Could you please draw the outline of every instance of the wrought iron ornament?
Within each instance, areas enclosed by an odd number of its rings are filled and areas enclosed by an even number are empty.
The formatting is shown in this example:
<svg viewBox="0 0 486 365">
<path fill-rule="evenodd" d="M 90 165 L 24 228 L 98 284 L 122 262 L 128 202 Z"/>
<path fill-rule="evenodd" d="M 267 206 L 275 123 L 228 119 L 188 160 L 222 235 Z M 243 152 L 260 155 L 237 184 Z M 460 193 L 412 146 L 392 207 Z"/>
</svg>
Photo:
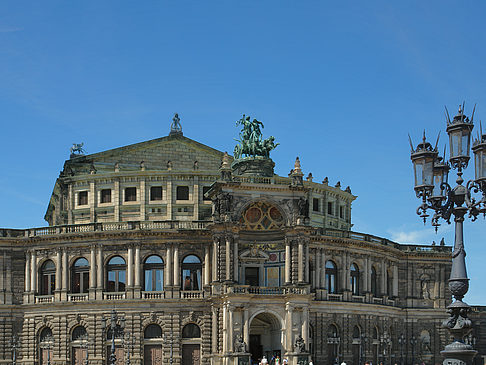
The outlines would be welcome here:
<svg viewBox="0 0 486 365">
<path fill-rule="evenodd" d="M 468 279 L 466 270 L 463 234 L 463 224 L 466 213 L 474 222 L 481 213 L 486 214 L 486 135 L 479 134 L 472 147 L 475 157 L 475 179 L 467 182 L 466 186 L 463 185 L 463 169 L 467 168 L 470 157 L 470 140 L 473 127 L 474 109 L 470 120 L 464 113 L 464 103 L 451 121 L 446 107 L 447 131 L 449 138 L 450 157 L 449 162 L 445 161 L 445 157 L 439 157 L 437 147 L 439 137 L 434 148 L 426 140 L 424 131 L 423 141 L 414 149 L 410 138 L 411 152 L 411 159 L 414 165 L 415 181 L 415 189 L 417 197 L 422 199 L 422 203 L 417 210 L 417 214 L 426 222 L 428 209 L 432 209 L 434 213 L 431 222 L 437 231 L 441 218 L 450 224 L 450 218 L 454 216 L 455 228 L 455 238 L 454 249 L 452 253 L 452 266 L 449 281 L 449 288 L 455 299 L 448 307 L 449 318 L 443 322 L 443 326 L 448 329 L 454 339 L 441 353 L 445 358 L 443 365 L 458 365 L 471 364 L 473 358 L 477 353 L 470 344 L 466 343 L 464 339 L 472 330 L 472 321 L 467 317 L 471 307 L 462 300 L 468 289 Z M 447 183 L 447 175 L 451 167 L 457 171 L 457 185 L 453 188 Z M 482 197 L 477 200 L 472 194 L 482 193 Z"/>
</svg>

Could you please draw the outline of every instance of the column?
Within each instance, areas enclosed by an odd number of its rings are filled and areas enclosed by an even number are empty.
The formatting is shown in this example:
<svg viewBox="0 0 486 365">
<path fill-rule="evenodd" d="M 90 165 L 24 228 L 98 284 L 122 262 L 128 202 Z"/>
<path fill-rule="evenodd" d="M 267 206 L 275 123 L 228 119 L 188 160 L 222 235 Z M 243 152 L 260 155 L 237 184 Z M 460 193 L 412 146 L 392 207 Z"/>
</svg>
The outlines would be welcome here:
<svg viewBox="0 0 486 365">
<path fill-rule="evenodd" d="M 386 282 L 386 268 L 385 261 L 386 260 L 382 259 L 381 266 L 382 271 L 381 280 L 381 284 L 382 294 L 383 296 L 386 295 L 387 291 Z"/>
<path fill-rule="evenodd" d="M 214 237 L 213 240 L 213 260 L 212 264 L 213 272 L 212 278 L 213 282 L 218 281 L 218 237 Z"/>
<path fill-rule="evenodd" d="M 121 203 L 120 194 L 120 184 L 118 180 L 115 180 L 114 185 L 113 192 L 114 212 L 114 220 L 117 222 L 121 221 L 120 220 L 120 201 Z"/>
<path fill-rule="evenodd" d="M 31 291 L 35 294 L 37 291 L 37 261 L 36 254 L 35 250 L 33 250 L 31 256 Z"/>
<path fill-rule="evenodd" d="M 398 297 L 398 287 L 399 283 L 398 278 L 398 267 L 399 266 L 395 265 L 393 267 L 393 289 L 392 293 L 394 297 Z"/>
<path fill-rule="evenodd" d="M 302 334 L 301 334 L 305 344 L 305 349 L 308 350 L 309 348 L 309 311 L 308 307 L 304 307 L 306 308 L 303 308 L 303 317 L 302 330 Z"/>
<path fill-rule="evenodd" d="M 315 253 L 316 258 L 315 273 L 315 288 L 321 288 L 321 249 L 316 249 L 316 255 Z"/>
<path fill-rule="evenodd" d="M 225 259 L 226 275 L 226 279 L 227 281 L 231 280 L 231 239 L 228 235 L 226 238 L 226 248 Z"/>
<path fill-rule="evenodd" d="M 234 307 L 230 306 L 228 306 L 229 323 L 228 330 L 228 350 L 229 352 L 233 352 L 234 351 L 233 340 L 233 335 L 234 323 L 233 319 L 234 315 Z"/>
<path fill-rule="evenodd" d="M 127 264 L 127 286 L 129 289 L 133 288 L 133 248 L 130 246 L 129 245 L 127 252 L 127 259 L 128 257 Z"/>
<path fill-rule="evenodd" d="M 90 185 L 90 190 L 88 196 L 88 202 L 90 209 L 90 220 L 91 222 L 95 222 L 95 214 L 96 200 L 95 183 L 96 182 L 92 181 L 88 184 Z"/>
<path fill-rule="evenodd" d="M 74 201 L 74 196 L 73 191 L 72 184 L 69 184 L 68 189 L 68 224 L 73 224 L 73 219 Z"/>
<path fill-rule="evenodd" d="M 306 242 L 305 247 L 305 256 L 304 260 L 305 264 L 305 282 L 308 283 L 310 282 L 310 268 L 309 249 L 309 244 L 310 243 Z"/>
<path fill-rule="evenodd" d="M 205 246 L 204 266 L 204 286 L 206 286 L 210 284 L 210 255 L 209 250 L 210 252 L 209 246 Z"/>
<path fill-rule="evenodd" d="M 96 256 L 95 245 L 91 246 L 90 257 L 90 274 L 89 272 L 90 278 L 90 289 L 92 290 L 96 288 Z"/>
<path fill-rule="evenodd" d="M 193 196 L 192 197 L 194 210 L 193 215 L 193 220 L 199 220 L 199 198 L 200 196 L 199 191 L 198 176 L 194 176 L 193 192 Z"/>
<path fill-rule="evenodd" d="M 62 291 L 63 291 L 67 292 L 68 288 L 68 260 L 67 251 L 65 248 L 62 253 Z"/>
<path fill-rule="evenodd" d="M 102 293 L 104 288 L 103 281 L 104 283 L 103 264 L 103 249 L 101 245 L 99 245 L 97 249 L 97 290 L 100 294 L 98 299 L 102 299 Z"/>
<path fill-rule="evenodd" d="M 175 244 L 174 246 L 173 263 L 174 261 L 173 268 L 174 266 L 173 274 L 174 282 L 174 286 L 178 288 L 180 287 L 180 283 L 179 256 L 179 244 Z"/>
<path fill-rule="evenodd" d="M 362 279 L 363 285 L 363 292 L 366 293 L 369 291 L 369 285 L 368 287 L 370 276 L 369 259 L 367 256 L 364 262 L 364 266 L 363 270 L 364 270 Z"/>
<path fill-rule="evenodd" d="M 304 250 L 303 243 L 300 239 L 298 245 L 298 281 L 299 283 L 303 282 L 304 278 L 303 268 L 304 262 L 303 263 L 304 257 Z"/>
<path fill-rule="evenodd" d="M 249 343 L 250 339 L 249 334 L 250 325 L 249 320 L 249 316 L 248 309 L 245 307 L 243 314 L 243 323 L 244 327 L 243 328 L 243 340 L 246 346 L 245 349 L 245 351 L 249 351 Z"/>
<path fill-rule="evenodd" d="M 227 330 L 228 326 L 227 321 L 228 323 L 228 315 L 227 304 L 223 304 L 223 353 L 226 353 L 228 350 L 228 335 Z"/>
<path fill-rule="evenodd" d="M 321 287 L 325 289 L 327 289 L 326 274 L 326 258 L 324 249 L 322 249 L 321 252 Z"/>
<path fill-rule="evenodd" d="M 293 327 L 293 308 L 291 304 L 286 302 L 286 349 L 284 349 L 288 352 L 292 352 L 293 350 L 293 335 L 292 331 Z"/>
<path fill-rule="evenodd" d="M 285 262 L 285 284 L 287 284 L 287 285 L 291 283 L 291 251 L 290 242 L 287 238 L 286 240 Z"/>
<path fill-rule="evenodd" d="M 56 254 L 56 270 L 55 287 L 55 291 L 57 291 L 57 292 L 61 290 L 61 250 L 59 249 Z"/>
<path fill-rule="evenodd" d="M 168 181 L 167 184 L 167 194 L 166 198 L 167 206 L 167 218 L 168 220 L 172 220 L 172 202 L 173 198 L 172 189 L 172 181 Z"/>
<path fill-rule="evenodd" d="M 172 286 L 171 275 L 172 277 L 172 267 L 171 262 L 172 264 L 172 257 L 171 259 L 172 252 L 171 248 L 168 243 L 166 246 L 166 265 L 165 286 L 170 287 L 168 286 Z"/>
<path fill-rule="evenodd" d="M 25 271 L 25 292 L 30 292 L 31 290 L 31 255 L 29 251 L 27 251 L 25 255 L 26 256 Z"/>
<path fill-rule="evenodd" d="M 135 263 L 134 267 L 135 273 L 134 278 L 135 276 L 134 285 L 136 289 L 140 289 L 141 288 L 140 277 L 141 270 L 140 253 L 140 246 L 136 246 L 135 249 Z"/>
<path fill-rule="evenodd" d="M 239 267 L 238 258 L 239 254 L 238 247 L 238 241 L 234 236 L 233 251 L 233 281 L 236 283 L 240 282 L 239 281 Z"/>
<path fill-rule="evenodd" d="M 146 183 L 144 178 L 141 178 L 139 187 L 140 191 L 140 198 L 139 196 L 140 204 L 140 220 L 145 222 L 146 218 L 146 195 L 147 197 L 146 190 Z"/>
<path fill-rule="evenodd" d="M 348 256 L 346 253 L 343 257 L 342 273 L 341 277 L 342 283 L 342 288 L 345 292 L 348 288 L 348 275 L 349 269 L 348 260 Z"/>
<path fill-rule="evenodd" d="M 215 354 L 218 352 L 217 346 L 218 344 L 218 314 L 217 309 L 213 304 L 211 308 L 212 312 L 212 353 Z"/>
</svg>

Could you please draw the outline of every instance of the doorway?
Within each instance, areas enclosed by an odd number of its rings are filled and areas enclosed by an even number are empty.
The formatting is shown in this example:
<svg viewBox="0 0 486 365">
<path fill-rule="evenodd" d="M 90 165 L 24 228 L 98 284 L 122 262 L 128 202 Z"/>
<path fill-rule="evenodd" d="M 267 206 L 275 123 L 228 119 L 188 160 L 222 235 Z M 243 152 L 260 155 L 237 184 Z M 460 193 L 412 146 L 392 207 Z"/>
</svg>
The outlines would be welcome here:
<svg viewBox="0 0 486 365">
<path fill-rule="evenodd" d="M 251 320 L 250 327 L 250 338 L 249 340 L 250 344 L 249 348 L 251 355 L 252 363 L 257 363 L 265 356 L 270 364 L 272 359 L 274 359 L 277 355 L 280 359 L 280 363 L 282 363 L 281 355 L 282 351 L 282 329 L 280 320 L 274 315 L 270 313 L 260 313 Z"/>
</svg>

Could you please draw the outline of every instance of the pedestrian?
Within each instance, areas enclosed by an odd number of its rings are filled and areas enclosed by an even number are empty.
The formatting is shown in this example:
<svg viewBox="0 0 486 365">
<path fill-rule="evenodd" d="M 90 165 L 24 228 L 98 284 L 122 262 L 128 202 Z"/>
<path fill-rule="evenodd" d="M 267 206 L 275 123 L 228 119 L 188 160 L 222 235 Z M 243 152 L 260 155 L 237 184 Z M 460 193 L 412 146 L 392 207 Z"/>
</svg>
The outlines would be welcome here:
<svg viewBox="0 0 486 365">
<path fill-rule="evenodd" d="M 342 365 L 347 365 L 345 361 L 343 360 L 341 364 Z"/>
<path fill-rule="evenodd" d="M 308 365 L 313 365 L 313 363 L 312 359 L 310 360 Z"/>
</svg>

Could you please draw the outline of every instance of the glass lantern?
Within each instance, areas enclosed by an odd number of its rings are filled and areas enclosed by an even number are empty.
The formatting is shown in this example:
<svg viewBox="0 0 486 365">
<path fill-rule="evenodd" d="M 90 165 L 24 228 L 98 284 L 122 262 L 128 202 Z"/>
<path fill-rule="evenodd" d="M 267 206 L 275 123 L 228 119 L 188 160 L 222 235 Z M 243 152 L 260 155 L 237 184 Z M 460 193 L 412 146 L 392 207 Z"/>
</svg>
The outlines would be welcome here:
<svg viewBox="0 0 486 365">
<path fill-rule="evenodd" d="M 432 193 L 430 199 L 434 201 L 440 201 L 446 198 L 445 191 L 444 187 L 441 185 L 447 183 L 448 177 L 448 173 L 450 169 L 449 165 L 446 160 L 444 162 L 442 157 L 438 157 L 434 165 L 433 170 L 433 188 Z"/>
<path fill-rule="evenodd" d="M 464 115 L 462 110 L 460 107 L 458 114 L 454 117 L 452 122 L 448 124 L 447 129 L 446 129 L 449 136 L 450 152 L 450 160 L 453 166 L 454 167 L 458 166 L 462 168 L 468 167 L 467 166 L 469 159 L 470 142 L 471 132 L 473 128 L 473 123 L 469 121 L 469 118 Z"/>
<path fill-rule="evenodd" d="M 427 142 L 424 136 L 423 142 L 418 145 L 415 151 L 412 151 L 411 158 L 414 168 L 415 184 L 415 190 L 418 196 L 424 194 L 424 196 L 429 196 L 434 188 L 433 179 L 434 181 L 434 163 L 437 158 L 438 152 L 432 148 L 431 144 Z"/>
<path fill-rule="evenodd" d="M 479 183 L 486 183 L 486 134 L 482 134 L 481 138 L 474 141 L 472 149 L 474 154 L 475 160 L 475 180 Z"/>
</svg>

